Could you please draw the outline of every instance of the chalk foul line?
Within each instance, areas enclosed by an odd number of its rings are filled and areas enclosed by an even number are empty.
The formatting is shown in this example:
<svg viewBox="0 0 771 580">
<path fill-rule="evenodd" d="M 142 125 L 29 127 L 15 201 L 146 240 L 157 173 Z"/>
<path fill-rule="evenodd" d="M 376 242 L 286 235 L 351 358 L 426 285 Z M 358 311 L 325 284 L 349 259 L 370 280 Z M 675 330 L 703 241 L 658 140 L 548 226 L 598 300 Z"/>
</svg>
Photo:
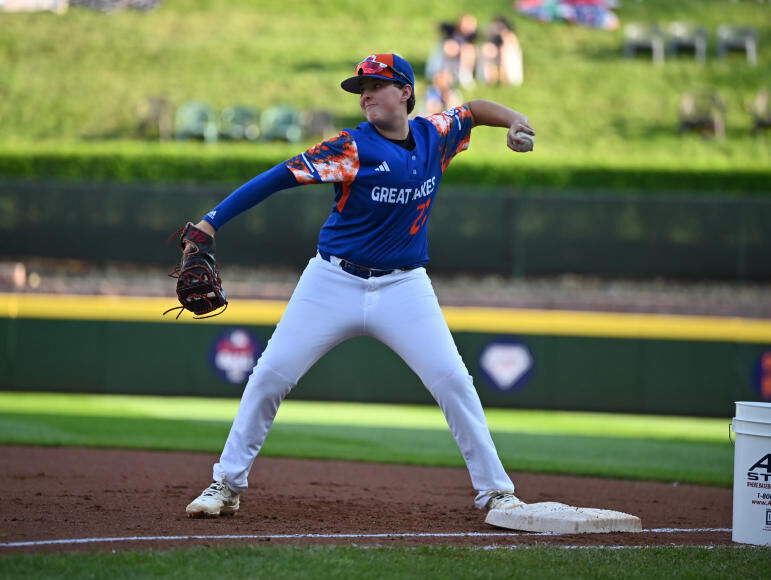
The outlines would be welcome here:
<svg viewBox="0 0 771 580">
<path fill-rule="evenodd" d="M 69 545 L 98 543 L 184 541 L 199 540 L 274 540 L 309 539 L 367 539 L 390 538 L 463 538 L 494 537 L 498 538 L 575 535 L 566 533 L 550 532 L 467 532 L 445 533 L 387 533 L 353 534 L 340 533 L 330 534 L 311 533 L 303 534 L 252 534 L 230 535 L 188 535 L 154 536 L 100 537 L 57 539 L 0 543 L 0 548 L 31 547 L 50 545 Z M 694 533 L 731 532 L 731 528 L 655 528 L 645 529 L 640 533 Z"/>
</svg>

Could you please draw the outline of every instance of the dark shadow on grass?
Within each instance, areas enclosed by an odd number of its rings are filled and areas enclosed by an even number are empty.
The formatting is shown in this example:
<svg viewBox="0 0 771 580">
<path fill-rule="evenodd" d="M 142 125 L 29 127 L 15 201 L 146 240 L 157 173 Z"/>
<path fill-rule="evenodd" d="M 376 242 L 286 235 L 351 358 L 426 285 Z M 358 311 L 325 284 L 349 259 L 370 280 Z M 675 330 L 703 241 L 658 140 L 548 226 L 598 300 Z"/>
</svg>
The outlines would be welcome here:
<svg viewBox="0 0 771 580">
<path fill-rule="evenodd" d="M 630 61 L 641 61 L 643 64 L 652 65 L 652 61 L 650 53 L 643 52 L 634 59 L 625 59 L 623 52 L 623 41 L 620 41 L 618 45 L 586 45 L 581 47 L 578 52 L 584 57 L 589 60 L 595 61 L 614 62 L 621 62 L 626 60 Z"/>
<path fill-rule="evenodd" d="M 133 128 L 129 128 L 124 126 L 119 126 L 96 132 L 84 132 L 79 135 L 80 140 L 88 142 L 109 141 L 126 140 L 149 141 L 156 141 L 159 139 L 142 139 L 138 137 L 136 132 Z"/>
<path fill-rule="evenodd" d="M 357 55 L 352 55 L 351 59 L 329 60 L 325 59 L 303 60 L 294 61 L 290 66 L 291 70 L 298 73 L 324 70 L 328 71 L 339 70 L 348 70 L 353 68 L 357 61 Z"/>
</svg>

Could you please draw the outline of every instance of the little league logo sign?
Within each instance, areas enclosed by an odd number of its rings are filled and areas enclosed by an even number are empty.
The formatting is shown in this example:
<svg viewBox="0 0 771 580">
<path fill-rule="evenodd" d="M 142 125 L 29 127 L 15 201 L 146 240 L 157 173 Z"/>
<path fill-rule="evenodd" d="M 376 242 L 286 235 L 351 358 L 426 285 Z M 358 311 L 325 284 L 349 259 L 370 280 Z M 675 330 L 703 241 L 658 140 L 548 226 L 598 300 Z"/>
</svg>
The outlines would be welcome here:
<svg viewBox="0 0 771 580">
<path fill-rule="evenodd" d="M 255 336 L 248 331 L 243 329 L 236 328 L 226 330 L 214 339 L 210 353 L 210 362 L 217 375 L 227 382 L 234 384 L 243 384 L 251 373 L 253 368 L 262 352 L 262 346 Z"/>
<path fill-rule="evenodd" d="M 534 368 L 534 360 L 530 350 L 524 343 L 512 338 L 506 338 L 493 340 L 485 346 L 479 357 L 479 367 L 483 376 L 492 387 L 501 392 L 513 392 L 524 387 Z"/>
</svg>

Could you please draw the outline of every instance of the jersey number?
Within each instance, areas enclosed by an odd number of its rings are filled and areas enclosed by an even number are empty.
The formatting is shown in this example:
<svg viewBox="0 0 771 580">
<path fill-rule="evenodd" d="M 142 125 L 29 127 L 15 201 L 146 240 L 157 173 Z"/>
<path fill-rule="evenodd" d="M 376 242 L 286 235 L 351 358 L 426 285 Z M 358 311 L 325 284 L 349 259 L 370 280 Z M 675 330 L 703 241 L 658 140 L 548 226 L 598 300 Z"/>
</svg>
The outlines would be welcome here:
<svg viewBox="0 0 771 580">
<path fill-rule="evenodd" d="M 431 197 L 426 202 L 419 205 L 417 207 L 419 214 L 412 225 L 410 231 L 410 235 L 415 235 L 425 223 L 427 218 L 427 212 L 429 207 L 431 203 Z"/>
</svg>

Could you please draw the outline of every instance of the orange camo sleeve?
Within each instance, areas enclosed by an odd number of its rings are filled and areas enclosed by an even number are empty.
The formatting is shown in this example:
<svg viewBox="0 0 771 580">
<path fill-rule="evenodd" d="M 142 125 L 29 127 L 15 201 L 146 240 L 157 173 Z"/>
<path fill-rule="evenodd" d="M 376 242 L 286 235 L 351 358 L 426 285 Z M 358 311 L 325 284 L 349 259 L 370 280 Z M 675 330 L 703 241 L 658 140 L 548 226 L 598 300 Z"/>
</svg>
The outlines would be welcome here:
<svg viewBox="0 0 771 580">
<path fill-rule="evenodd" d="M 465 105 L 454 109 L 431 115 L 425 118 L 434 125 L 441 136 L 445 137 L 449 135 L 453 129 L 454 124 L 458 124 L 460 128 L 464 126 L 469 122 L 473 123 L 473 119 L 470 108 Z"/>
<path fill-rule="evenodd" d="M 426 117 L 426 118 L 437 130 L 441 139 L 440 149 L 442 157 L 442 171 L 444 171 L 455 156 L 459 153 L 468 149 L 470 144 L 470 136 L 473 125 L 473 117 L 468 106 L 465 105 Z"/>
<path fill-rule="evenodd" d="M 336 137 L 322 142 L 312 147 L 305 152 L 292 158 L 286 162 L 287 168 L 291 171 L 298 183 L 302 184 L 325 183 L 350 183 L 354 181 L 360 166 L 356 143 L 348 132 L 342 131 Z"/>
</svg>

